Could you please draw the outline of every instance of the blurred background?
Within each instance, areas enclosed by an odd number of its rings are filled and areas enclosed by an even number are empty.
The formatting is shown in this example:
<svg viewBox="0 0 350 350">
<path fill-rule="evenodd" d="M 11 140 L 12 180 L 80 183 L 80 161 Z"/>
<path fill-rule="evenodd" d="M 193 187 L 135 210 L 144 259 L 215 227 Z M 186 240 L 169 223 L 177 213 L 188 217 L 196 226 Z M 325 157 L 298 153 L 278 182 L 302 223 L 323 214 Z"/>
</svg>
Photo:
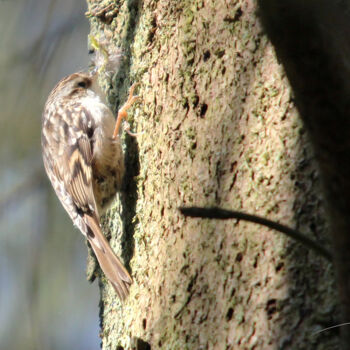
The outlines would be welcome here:
<svg viewBox="0 0 350 350">
<path fill-rule="evenodd" d="M 90 284 L 86 281 L 85 272 L 87 249 L 82 235 L 73 225 L 54 194 L 44 172 L 41 158 L 40 141 L 40 122 L 44 103 L 52 87 L 64 76 L 88 66 L 87 41 L 89 26 L 85 17 L 86 3 L 82 0 L 0 0 L 0 139 L 0 182 L 1 186 L 0 207 L 0 349 L 99 349 L 99 331 L 98 308 L 99 296 L 97 283 Z"/>
</svg>

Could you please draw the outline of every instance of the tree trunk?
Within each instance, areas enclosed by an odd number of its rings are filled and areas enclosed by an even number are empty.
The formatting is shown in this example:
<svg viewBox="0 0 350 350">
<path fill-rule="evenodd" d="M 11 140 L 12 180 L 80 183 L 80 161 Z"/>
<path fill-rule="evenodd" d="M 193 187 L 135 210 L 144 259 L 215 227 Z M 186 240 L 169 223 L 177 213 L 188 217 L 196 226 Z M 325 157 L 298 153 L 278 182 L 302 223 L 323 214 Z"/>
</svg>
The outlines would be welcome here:
<svg viewBox="0 0 350 350">
<path fill-rule="evenodd" d="M 110 45 L 122 48 L 125 55 L 123 65 L 113 80 L 113 88 L 108 87 L 111 103 L 115 107 L 124 102 L 131 82 L 140 82 L 139 94 L 143 101 L 129 113 L 133 131 L 143 133 L 135 138 L 125 136 L 127 172 L 124 191 L 105 220 L 105 232 L 111 232 L 111 245 L 130 268 L 134 279 L 129 298 L 121 305 L 110 285 L 101 282 L 101 336 L 103 349 L 335 349 L 339 346 L 338 333 L 331 331 L 315 334 L 319 330 L 337 323 L 337 296 L 332 266 L 323 259 L 299 244 L 264 227 L 235 220 L 221 221 L 184 218 L 178 210 L 179 206 L 214 206 L 254 213 L 299 229 L 312 238 L 326 245 L 328 228 L 313 151 L 293 102 L 292 94 L 282 67 L 278 64 L 273 47 L 264 34 L 255 13 L 256 7 L 254 1 L 205 0 L 201 1 L 119 1 L 104 10 L 97 1 L 88 1 L 92 35 L 104 35 Z"/>
<path fill-rule="evenodd" d="M 350 269 L 350 214 L 350 149 L 349 145 L 350 125 L 349 111 L 350 81 L 349 55 L 350 47 L 350 34 L 349 30 L 350 14 L 350 4 L 349 0 L 332 2 L 326 0 L 316 1 L 284 1 L 282 5 L 280 1 L 270 0 L 260 0 L 261 16 L 267 31 L 276 48 L 279 58 L 283 64 L 294 91 L 296 104 L 312 141 L 320 168 L 330 221 L 335 271 L 336 271 L 342 316 L 341 322 L 350 322 L 350 285 L 349 281 Z M 348 350 L 350 343 L 350 336 L 349 327 L 342 326 L 341 330 L 342 347 Z"/>
</svg>

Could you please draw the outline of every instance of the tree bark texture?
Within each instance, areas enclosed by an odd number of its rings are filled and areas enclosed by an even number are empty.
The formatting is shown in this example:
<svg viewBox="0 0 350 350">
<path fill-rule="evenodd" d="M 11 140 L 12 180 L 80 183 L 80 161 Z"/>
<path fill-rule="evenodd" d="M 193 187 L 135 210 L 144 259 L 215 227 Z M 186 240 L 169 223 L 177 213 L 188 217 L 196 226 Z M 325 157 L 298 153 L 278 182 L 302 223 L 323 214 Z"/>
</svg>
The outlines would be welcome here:
<svg viewBox="0 0 350 350">
<path fill-rule="evenodd" d="M 101 285 L 101 336 L 103 349 L 336 349 L 339 345 L 338 332 L 331 331 L 315 334 L 319 330 L 339 322 L 336 288 L 332 266 L 323 259 L 297 243 L 261 226 L 236 220 L 224 221 L 184 218 L 178 210 L 179 206 L 214 206 L 254 213 L 296 228 L 328 246 L 328 228 L 313 150 L 294 105 L 291 90 L 283 70 L 256 16 L 256 5 L 254 1 L 205 0 L 201 1 L 98 1 L 88 0 L 92 34 L 105 36 L 109 45 L 122 48 L 125 56 L 121 70 L 113 77 L 113 87 L 105 84 L 113 108 L 124 102 L 131 82 L 140 82 L 139 94 L 143 101 L 130 112 L 132 131 L 143 133 L 135 138 L 124 136 L 127 170 L 124 191 L 105 219 L 105 233 L 110 233 L 112 246 L 131 270 L 134 280 L 129 297 L 123 305 L 103 278 Z"/>
<path fill-rule="evenodd" d="M 283 64 L 294 91 L 296 104 L 312 141 L 320 168 L 330 221 L 334 255 L 334 262 L 338 285 L 343 322 L 350 322 L 350 285 L 349 281 L 350 271 L 350 214 L 350 145 L 349 141 L 350 129 L 349 107 L 350 81 L 349 55 L 350 51 L 350 32 L 349 28 L 350 14 L 350 4 L 349 0 L 332 2 L 324 1 L 288 1 L 282 2 L 271 0 L 260 0 L 261 16 L 280 59 Z M 348 327 L 342 327 L 342 348 L 348 349 L 350 345 L 350 333 Z"/>
</svg>

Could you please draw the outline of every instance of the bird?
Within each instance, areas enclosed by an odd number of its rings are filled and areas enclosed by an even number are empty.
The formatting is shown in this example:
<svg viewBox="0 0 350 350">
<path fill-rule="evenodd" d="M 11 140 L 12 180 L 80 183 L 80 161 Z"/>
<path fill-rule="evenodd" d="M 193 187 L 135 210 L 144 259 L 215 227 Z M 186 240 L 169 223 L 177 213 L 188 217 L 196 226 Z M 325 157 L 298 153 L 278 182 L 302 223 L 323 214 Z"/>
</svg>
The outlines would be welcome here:
<svg viewBox="0 0 350 350">
<path fill-rule="evenodd" d="M 89 242 L 105 275 L 112 285 L 116 293 L 121 300 L 125 300 L 129 293 L 129 288 L 133 281 L 129 273 L 120 260 L 114 253 L 102 231 L 100 223 L 100 218 L 106 211 L 121 187 L 125 171 L 124 158 L 119 132 L 121 122 L 127 115 L 127 110 L 140 98 L 133 95 L 136 84 L 131 87 L 127 101 L 119 110 L 116 122 L 112 111 L 106 103 L 104 94 L 98 85 L 98 73 L 94 72 L 80 72 L 74 73 L 60 80 L 50 93 L 45 104 L 42 119 L 41 141 L 44 167 L 55 192 L 74 224 L 79 229 Z"/>
</svg>

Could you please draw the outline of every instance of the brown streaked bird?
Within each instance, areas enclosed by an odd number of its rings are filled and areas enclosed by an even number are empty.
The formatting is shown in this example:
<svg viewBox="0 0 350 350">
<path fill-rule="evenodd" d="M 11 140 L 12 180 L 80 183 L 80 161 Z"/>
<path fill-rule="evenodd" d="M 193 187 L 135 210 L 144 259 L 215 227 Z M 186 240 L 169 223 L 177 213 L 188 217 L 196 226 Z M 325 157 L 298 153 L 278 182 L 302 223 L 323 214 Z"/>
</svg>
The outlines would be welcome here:
<svg viewBox="0 0 350 350">
<path fill-rule="evenodd" d="M 113 114 L 104 101 L 104 96 L 97 82 L 97 74 L 78 72 L 64 78 L 54 87 L 47 100 L 42 117 L 42 150 L 45 169 L 55 191 L 63 206 L 73 221 L 90 243 L 102 269 L 114 288 L 120 299 L 123 300 L 127 297 L 132 280 L 128 272 L 111 248 L 101 229 L 99 218 L 107 208 L 120 188 L 124 173 L 124 158 L 118 133 L 121 119 L 127 116 L 126 110 L 139 98 L 133 95 L 135 84 L 130 90 L 129 98 L 123 107 L 119 111 L 116 123 Z"/>
</svg>

